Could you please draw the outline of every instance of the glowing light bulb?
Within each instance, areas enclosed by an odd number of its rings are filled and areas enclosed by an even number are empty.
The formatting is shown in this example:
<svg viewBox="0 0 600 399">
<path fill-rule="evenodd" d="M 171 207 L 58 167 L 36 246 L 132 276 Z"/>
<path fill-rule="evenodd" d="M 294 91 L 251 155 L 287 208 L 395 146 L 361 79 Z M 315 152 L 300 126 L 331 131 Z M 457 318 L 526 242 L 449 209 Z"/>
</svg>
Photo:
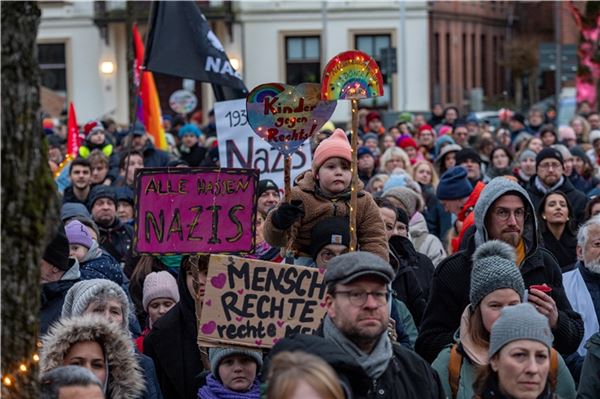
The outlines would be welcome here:
<svg viewBox="0 0 600 399">
<path fill-rule="evenodd" d="M 32 358 L 34 362 L 38 362 L 40 359 L 38 354 L 34 354 L 32 357 Z"/>
<path fill-rule="evenodd" d="M 9 386 L 13 385 L 12 384 L 12 379 L 11 381 L 10 377 L 7 376 L 3 378 L 3 381 L 4 385 Z"/>
<path fill-rule="evenodd" d="M 19 367 L 19 370 L 22 372 L 26 372 L 27 370 L 27 368 L 25 364 L 21 364 Z"/>
</svg>

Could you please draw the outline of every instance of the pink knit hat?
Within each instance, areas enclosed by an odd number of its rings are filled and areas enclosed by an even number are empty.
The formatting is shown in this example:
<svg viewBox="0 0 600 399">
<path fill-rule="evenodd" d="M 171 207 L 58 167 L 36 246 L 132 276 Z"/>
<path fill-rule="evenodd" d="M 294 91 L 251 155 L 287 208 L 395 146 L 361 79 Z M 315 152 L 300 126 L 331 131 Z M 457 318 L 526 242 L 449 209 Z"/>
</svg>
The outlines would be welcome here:
<svg viewBox="0 0 600 399">
<path fill-rule="evenodd" d="M 337 128 L 330 137 L 322 141 L 315 150 L 313 157 L 312 170 L 315 176 L 322 164 L 330 158 L 334 158 L 335 157 L 344 159 L 351 163 L 352 157 L 352 150 L 344 130 Z"/>
<path fill-rule="evenodd" d="M 159 272 L 153 272 L 147 275 L 144 281 L 143 294 L 143 307 L 146 312 L 148 310 L 148 306 L 152 300 L 159 298 L 168 298 L 172 299 L 176 302 L 179 302 L 180 297 L 176 280 L 168 271 L 161 271 Z"/>
</svg>

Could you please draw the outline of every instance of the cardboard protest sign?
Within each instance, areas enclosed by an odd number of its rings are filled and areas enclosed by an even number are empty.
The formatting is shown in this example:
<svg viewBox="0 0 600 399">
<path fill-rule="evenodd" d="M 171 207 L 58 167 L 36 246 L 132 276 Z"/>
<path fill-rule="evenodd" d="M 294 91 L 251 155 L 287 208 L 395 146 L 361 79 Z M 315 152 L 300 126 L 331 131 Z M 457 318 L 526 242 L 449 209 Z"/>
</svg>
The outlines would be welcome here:
<svg viewBox="0 0 600 399">
<path fill-rule="evenodd" d="M 247 95 L 246 106 L 248 121 L 257 135 L 286 156 L 295 152 L 305 140 L 309 138 L 329 120 L 336 107 L 336 101 L 321 101 L 321 84 L 309 83 L 302 83 L 296 86 L 287 85 L 279 83 L 266 83 L 256 87 Z"/>
<path fill-rule="evenodd" d="M 255 244 L 256 193 L 258 182 L 258 171 L 250 169 L 186 168 L 143 168 L 136 172 L 136 197 L 135 234 L 134 241 L 137 252 L 154 254 L 235 253 L 251 252 Z"/>
<path fill-rule="evenodd" d="M 264 140 L 258 137 L 248 123 L 246 113 L 246 99 L 240 99 L 215 103 L 215 113 L 220 162 L 221 167 L 234 168 L 251 168 L 260 170 L 260 179 L 272 179 L 280 188 L 284 188 L 284 156 Z M 309 140 L 306 140 L 292 156 L 291 180 L 295 179 L 300 173 L 310 168 L 312 163 L 312 155 Z"/>
<path fill-rule="evenodd" d="M 201 345 L 230 345 L 265 348 L 270 348 L 281 339 L 295 333 L 312 334 L 318 327 L 325 313 L 325 304 L 324 299 L 326 291 L 322 269 L 275 263 L 223 255 L 211 255 L 199 328 L 198 340 Z"/>
</svg>

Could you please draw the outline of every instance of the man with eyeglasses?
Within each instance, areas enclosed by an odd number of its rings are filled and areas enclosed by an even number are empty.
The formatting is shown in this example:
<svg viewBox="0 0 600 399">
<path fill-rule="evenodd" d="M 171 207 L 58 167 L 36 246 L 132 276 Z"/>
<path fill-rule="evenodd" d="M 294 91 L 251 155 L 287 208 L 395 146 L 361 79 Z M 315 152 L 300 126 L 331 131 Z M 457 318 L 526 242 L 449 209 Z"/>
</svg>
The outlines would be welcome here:
<svg viewBox="0 0 600 399">
<path fill-rule="evenodd" d="M 576 350 L 583 336 L 583 323 L 580 315 L 573 310 L 566 296 L 562 281 L 561 271 L 554 257 L 539 245 L 538 229 L 533 205 L 526 190 L 515 181 L 504 177 L 498 177 L 491 180 L 482 191 L 474 209 L 475 231 L 467 240 L 466 248 L 447 258 L 439 264 L 433 276 L 431 292 L 421 326 L 420 334 L 416 343 L 416 351 L 427 360 L 432 362 L 443 348 L 454 341 L 454 335 L 460 324 L 462 315 L 469 303 L 470 276 L 472 268 L 472 256 L 477 247 L 490 240 L 501 240 L 514 247 L 516 263 L 528 289 L 528 301 L 537 307 L 539 312 L 548 318 L 554 338 L 554 347 L 561 353 L 567 355 Z M 531 286 L 546 284 L 552 289 L 551 293 L 546 293 Z"/>
<path fill-rule="evenodd" d="M 532 176 L 526 188 L 535 208 L 537 210 L 542 199 L 548 192 L 557 191 L 561 191 L 566 195 L 574 213 L 574 225 L 579 226 L 584 220 L 585 207 L 588 201 L 587 196 L 573 186 L 570 179 L 565 176 L 564 158 L 559 150 L 555 148 L 545 148 L 536 156 L 536 175 Z"/>
<path fill-rule="evenodd" d="M 444 395 L 437 375 L 426 362 L 415 353 L 391 341 L 387 333 L 388 322 L 390 315 L 389 303 L 390 293 L 388 288 L 395 275 L 393 268 L 379 257 L 368 252 L 354 252 L 337 256 L 330 261 L 324 276 L 324 282 L 328 288 L 325 300 L 327 312 L 319 332 L 328 342 L 349 357 L 349 367 L 356 365 L 360 366 L 368 378 L 359 385 L 369 390 L 364 397 L 391 398 L 442 398 Z"/>
</svg>

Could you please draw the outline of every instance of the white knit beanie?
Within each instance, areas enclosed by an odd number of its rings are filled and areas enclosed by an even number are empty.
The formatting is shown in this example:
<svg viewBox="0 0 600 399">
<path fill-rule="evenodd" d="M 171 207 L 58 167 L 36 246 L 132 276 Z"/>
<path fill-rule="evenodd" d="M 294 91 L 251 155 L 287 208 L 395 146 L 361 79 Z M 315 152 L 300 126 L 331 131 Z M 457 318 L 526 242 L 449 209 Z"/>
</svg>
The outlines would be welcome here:
<svg viewBox="0 0 600 399">
<path fill-rule="evenodd" d="M 174 277 L 168 271 L 162 271 L 158 272 L 153 272 L 147 275 L 144 281 L 143 294 L 143 307 L 145 311 L 148 311 L 149 304 L 156 298 L 167 298 L 171 299 L 175 302 L 179 302 L 180 298 L 177 283 Z"/>
</svg>

